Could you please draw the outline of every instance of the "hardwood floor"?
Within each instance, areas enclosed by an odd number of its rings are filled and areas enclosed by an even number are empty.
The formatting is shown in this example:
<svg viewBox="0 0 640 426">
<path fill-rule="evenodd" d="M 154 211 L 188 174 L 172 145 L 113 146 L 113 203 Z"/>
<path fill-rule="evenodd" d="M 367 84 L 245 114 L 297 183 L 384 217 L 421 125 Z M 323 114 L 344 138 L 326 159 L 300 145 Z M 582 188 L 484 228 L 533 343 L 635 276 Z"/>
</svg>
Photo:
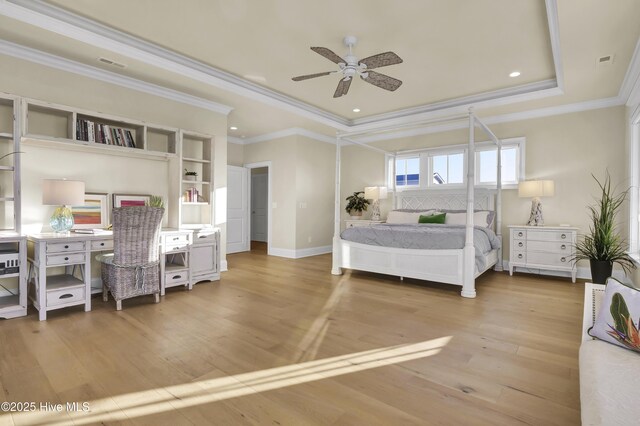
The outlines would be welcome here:
<svg viewBox="0 0 640 426">
<path fill-rule="evenodd" d="M 0 412 L 0 425 L 25 424 L 166 424 L 387 425 L 410 424 L 519 425 L 579 425 L 578 353 L 584 284 L 571 284 L 569 280 L 490 272 L 477 279 L 477 299 L 461 299 L 458 287 L 347 271 L 342 277 L 330 276 L 330 255 L 294 260 L 272 257 L 259 252 L 230 255 L 222 282 L 198 284 L 191 293 L 177 288 L 156 305 L 151 297 L 125 301 L 123 311 L 115 312 L 115 304 L 93 298 L 93 312 L 84 313 L 80 307 L 51 312 L 46 322 L 38 322 L 34 311 L 26 318 L 0 321 L 0 401 L 64 403 L 90 401 L 91 412 L 45 411 L 7 414 Z"/>
</svg>

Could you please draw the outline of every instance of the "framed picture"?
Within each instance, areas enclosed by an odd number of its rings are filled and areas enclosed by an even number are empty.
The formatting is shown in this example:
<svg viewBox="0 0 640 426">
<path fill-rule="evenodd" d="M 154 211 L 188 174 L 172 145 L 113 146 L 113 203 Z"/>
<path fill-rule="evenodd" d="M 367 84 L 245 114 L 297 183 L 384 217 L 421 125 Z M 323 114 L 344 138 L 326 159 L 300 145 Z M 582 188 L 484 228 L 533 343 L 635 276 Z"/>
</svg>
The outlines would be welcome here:
<svg viewBox="0 0 640 426">
<path fill-rule="evenodd" d="M 74 225 L 73 229 L 82 229 L 107 228 L 109 224 L 108 194 L 100 193 L 85 193 L 84 204 L 80 206 L 71 206 L 71 209 L 74 220 Z"/>
<path fill-rule="evenodd" d="M 119 207 L 142 206 L 146 205 L 149 201 L 151 196 L 149 195 L 144 195 L 122 194 L 113 194 L 113 207 L 115 208 Z"/>
</svg>

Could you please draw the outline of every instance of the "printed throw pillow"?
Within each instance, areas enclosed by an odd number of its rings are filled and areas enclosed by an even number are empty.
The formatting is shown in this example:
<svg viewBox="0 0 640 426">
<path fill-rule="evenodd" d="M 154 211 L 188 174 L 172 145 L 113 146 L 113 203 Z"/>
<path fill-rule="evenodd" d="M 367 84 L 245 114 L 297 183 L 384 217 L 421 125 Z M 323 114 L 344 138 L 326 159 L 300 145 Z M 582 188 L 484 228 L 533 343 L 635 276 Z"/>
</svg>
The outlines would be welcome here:
<svg viewBox="0 0 640 426">
<path fill-rule="evenodd" d="M 445 224 L 445 221 L 446 213 L 442 213 L 440 214 L 435 214 L 426 216 L 422 215 L 419 218 L 419 223 Z"/>
<path fill-rule="evenodd" d="M 608 278 L 606 287 L 600 310 L 597 315 L 594 325 L 589 331 L 590 335 L 601 340 L 639 352 L 640 352 L 640 291 L 624 285 L 618 281 L 612 278 Z"/>
</svg>

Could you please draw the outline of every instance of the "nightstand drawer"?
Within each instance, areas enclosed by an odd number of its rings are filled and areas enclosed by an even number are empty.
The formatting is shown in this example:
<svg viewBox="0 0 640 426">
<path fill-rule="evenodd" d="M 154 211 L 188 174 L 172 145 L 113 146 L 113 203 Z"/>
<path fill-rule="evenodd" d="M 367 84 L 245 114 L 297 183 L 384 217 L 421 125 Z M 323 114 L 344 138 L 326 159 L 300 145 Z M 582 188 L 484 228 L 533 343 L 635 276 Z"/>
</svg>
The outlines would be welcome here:
<svg viewBox="0 0 640 426">
<path fill-rule="evenodd" d="M 47 253 L 58 253 L 80 251 L 85 251 L 85 242 L 81 241 L 75 241 L 77 242 L 57 243 L 47 243 L 46 248 Z"/>
<path fill-rule="evenodd" d="M 512 237 L 517 240 L 522 240 L 527 238 L 527 231 L 525 230 L 513 230 L 512 233 Z"/>
<path fill-rule="evenodd" d="M 184 269 L 186 270 L 174 271 L 165 273 L 165 287 L 170 287 L 174 285 L 184 284 L 188 283 L 189 277 L 188 270 Z"/>
<path fill-rule="evenodd" d="M 545 265 L 559 267 L 563 267 L 572 268 L 571 255 L 566 255 L 554 253 L 548 253 L 536 252 L 534 253 L 528 253 L 527 259 L 527 263 L 533 265 Z"/>
<path fill-rule="evenodd" d="M 530 241 L 536 240 L 539 241 L 572 241 L 573 232 L 543 231 L 528 230 L 527 235 L 527 240 Z"/>
<path fill-rule="evenodd" d="M 573 247 L 572 243 L 537 241 L 527 241 L 526 246 L 529 251 L 536 251 L 558 253 L 570 255 L 573 253 Z"/>
<path fill-rule="evenodd" d="M 522 250 L 526 250 L 527 246 L 527 241 L 525 240 L 515 240 L 514 243 L 514 249 Z"/>
<path fill-rule="evenodd" d="M 64 305 L 75 302 L 84 303 L 85 299 L 85 286 L 79 286 L 77 287 L 65 288 L 57 290 L 51 290 L 46 292 L 47 306 L 50 307 L 54 307 L 60 305 Z"/>
<path fill-rule="evenodd" d="M 71 254 L 47 255 L 47 266 L 68 265 L 84 263 L 85 261 L 85 253 L 73 253 Z"/>
<path fill-rule="evenodd" d="M 527 258 L 526 253 L 527 252 L 514 250 L 513 255 L 513 261 L 522 263 L 526 262 Z"/>
</svg>

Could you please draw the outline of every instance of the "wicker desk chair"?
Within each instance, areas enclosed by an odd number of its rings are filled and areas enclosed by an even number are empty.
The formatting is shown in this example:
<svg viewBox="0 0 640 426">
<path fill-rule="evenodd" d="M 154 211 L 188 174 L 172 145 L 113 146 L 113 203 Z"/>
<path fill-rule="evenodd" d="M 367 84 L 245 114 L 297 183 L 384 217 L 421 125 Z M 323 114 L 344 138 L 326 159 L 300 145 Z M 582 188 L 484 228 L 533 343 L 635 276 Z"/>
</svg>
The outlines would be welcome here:
<svg viewBox="0 0 640 426">
<path fill-rule="evenodd" d="M 110 292 L 116 301 L 116 310 L 122 310 L 122 300 L 143 295 L 154 295 L 156 304 L 159 302 L 160 282 L 159 241 L 162 217 L 164 212 L 163 208 L 140 206 L 113 208 L 113 227 L 114 253 L 95 256 L 101 263 L 101 271 L 103 286 L 103 300 L 108 302 L 108 292 Z"/>
</svg>

